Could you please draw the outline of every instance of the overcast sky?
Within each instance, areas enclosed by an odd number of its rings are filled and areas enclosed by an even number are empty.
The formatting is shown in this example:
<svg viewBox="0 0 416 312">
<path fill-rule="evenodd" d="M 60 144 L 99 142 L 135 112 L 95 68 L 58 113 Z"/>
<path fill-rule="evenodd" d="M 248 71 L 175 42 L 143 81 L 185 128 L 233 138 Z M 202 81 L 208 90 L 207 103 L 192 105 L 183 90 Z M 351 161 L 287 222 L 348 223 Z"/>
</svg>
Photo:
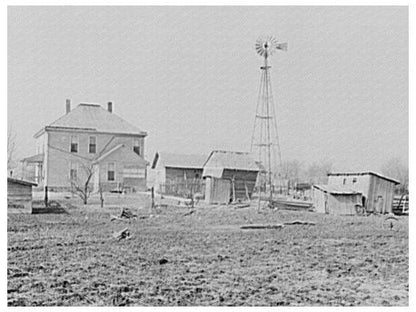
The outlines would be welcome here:
<svg viewBox="0 0 416 312">
<path fill-rule="evenodd" d="M 337 170 L 377 170 L 393 156 L 408 162 L 408 9 L 404 7 L 8 7 L 8 122 L 17 136 L 17 158 L 36 154 L 34 134 L 43 127 L 51 123 L 65 113 L 65 99 L 71 99 L 73 107 L 81 102 L 105 103 L 112 100 L 115 113 L 148 133 L 145 145 L 147 160 L 158 150 L 182 153 L 207 153 L 214 149 L 249 151 L 259 85 L 261 59 L 255 52 L 254 45 L 257 37 L 271 35 L 289 44 L 288 52 L 276 53 L 271 59 L 271 73 L 282 156 L 284 160 L 297 159 L 307 164 L 322 160 L 332 161 Z"/>
</svg>

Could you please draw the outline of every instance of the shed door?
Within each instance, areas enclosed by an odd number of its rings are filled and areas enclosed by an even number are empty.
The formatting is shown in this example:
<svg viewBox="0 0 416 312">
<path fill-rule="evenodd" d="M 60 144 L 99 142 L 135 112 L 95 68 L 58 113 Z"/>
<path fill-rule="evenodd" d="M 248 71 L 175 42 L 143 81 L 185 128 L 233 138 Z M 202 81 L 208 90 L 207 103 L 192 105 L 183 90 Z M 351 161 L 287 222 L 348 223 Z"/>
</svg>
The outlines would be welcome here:
<svg viewBox="0 0 416 312">
<path fill-rule="evenodd" d="M 378 213 L 384 213 L 384 200 L 382 196 L 378 196 L 377 200 L 376 207 Z"/>
<path fill-rule="evenodd" d="M 217 179 L 214 178 L 213 188 L 212 193 L 213 191 L 212 202 L 215 203 L 226 203 L 228 204 L 230 200 L 231 190 L 231 180 Z"/>
</svg>

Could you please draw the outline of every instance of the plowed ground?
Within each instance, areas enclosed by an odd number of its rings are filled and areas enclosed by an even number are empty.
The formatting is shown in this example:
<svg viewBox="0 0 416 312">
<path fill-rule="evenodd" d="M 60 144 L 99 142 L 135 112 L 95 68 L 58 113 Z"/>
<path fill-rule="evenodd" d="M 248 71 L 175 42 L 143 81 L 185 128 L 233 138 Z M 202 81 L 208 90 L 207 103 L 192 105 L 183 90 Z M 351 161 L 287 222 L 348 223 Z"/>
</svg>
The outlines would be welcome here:
<svg viewBox="0 0 416 312">
<path fill-rule="evenodd" d="M 84 207 L 75 199 L 61 200 L 61 205 L 66 208 L 66 214 L 8 215 L 8 306 L 16 306 L 98 306 L 120 305 L 157 306 L 220 306 L 225 305 L 266 306 L 289 305 L 311 306 L 318 305 L 408 305 L 408 217 L 400 217 L 392 229 L 385 226 L 384 216 L 332 216 L 308 212 L 262 210 L 260 214 L 255 207 L 236 209 L 230 206 L 198 207 L 193 214 L 183 216 L 190 208 L 170 206 L 149 212 L 147 199 L 144 195 L 122 202 L 117 208 L 117 201 L 103 209 L 94 204 Z M 316 225 L 288 225 L 281 229 L 243 230 L 239 226 L 246 224 L 276 224 L 299 219 L 316 222 Z M 122 205 L 132 207 L 140 216 L 136 221 L 110 221 L 110 214 L 118 214 Z M 119 241 L 111 237 L 113 233 L 127 227 L 131 230 L 132 239 Z"/>
</svg>

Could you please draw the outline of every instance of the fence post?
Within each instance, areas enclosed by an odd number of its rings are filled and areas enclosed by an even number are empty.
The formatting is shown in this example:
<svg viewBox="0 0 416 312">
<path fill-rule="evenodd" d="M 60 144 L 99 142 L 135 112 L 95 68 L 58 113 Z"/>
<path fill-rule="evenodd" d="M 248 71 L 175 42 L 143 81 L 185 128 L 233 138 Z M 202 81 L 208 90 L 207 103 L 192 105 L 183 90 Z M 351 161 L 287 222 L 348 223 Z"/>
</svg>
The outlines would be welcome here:
<svg viewBox="0 0 416 312">
<path fill-rule="evenodd" d="M 45 186 L 44 189 L 44 197 L 45 207 L 48 207 L 48 186 Z"/>
<path fill-rule="evenodd" d="M 153 209 L 155 205 L 154 202 L 154 187 L 152 187 L 151 190 L 151 208 Z"/>
</svg>

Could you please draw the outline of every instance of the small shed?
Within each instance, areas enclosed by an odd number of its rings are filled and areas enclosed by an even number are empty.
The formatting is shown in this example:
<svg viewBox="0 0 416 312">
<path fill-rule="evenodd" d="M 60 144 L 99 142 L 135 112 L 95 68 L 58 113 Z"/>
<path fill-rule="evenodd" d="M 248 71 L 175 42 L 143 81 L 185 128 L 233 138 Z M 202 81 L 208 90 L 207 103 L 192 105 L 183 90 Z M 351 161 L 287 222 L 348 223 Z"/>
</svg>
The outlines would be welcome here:
<svg viewBox="0 0 416 312">
<path fill-rule="evenodd" d="M 204 165 L 203 173 L 203 177 L 206 181 L 205 186 L 205 201 L 210 204 L 216 203 L 218 204 L 227 203 L 240 200 L 250 200 L 259 172 L 259 167 L 249 153 L 242 152 L 220 151 L 212 151 Z"/>
<path fill-rule="evenodd" d="M 156 152 L 152 162 L 151 170 L 151 174 L 153 178 L 153 186 L 157 192 L 166 193 L 171 188 L 184 187 L 189 183 L 197 183 L 202 181 L 203 165 L 207 159 L 207 155 L 176 154 L 164 152 Z"/>
<path fill-rule="evenodd" d="M 38 184 L 28 181 L 20 180 L 9 177 L 7 178 L 8 186 L 7 192 L 8 212 L 11 213 L 32 213 L 32 187 Z"/>
<path fill-rule="evenodd" d="M 344 215 L 352 215 L 357 214 L 357 212 L 361 210 L 362 200 L 361 201 L 362 194 L 349 188 L 342 187 L 338 186 L 324 185 L 314 185 L 313 188 L 312 197 L 313 205 L 317 212 L 329 214 Z"/>
<path fill-rule="evenodd" d="M 328 185 L 344 187 L 354 190 L 362 194 L 362 205 L 367 212 L 380 213 L 391 213 L 392 209 L 395 185 L 400 184 L 399 181 L 372 171 L 364 171 L 360 172 L 341 172 L 337 173 L 333 172 L 328 174 Z"/>
</svg>

